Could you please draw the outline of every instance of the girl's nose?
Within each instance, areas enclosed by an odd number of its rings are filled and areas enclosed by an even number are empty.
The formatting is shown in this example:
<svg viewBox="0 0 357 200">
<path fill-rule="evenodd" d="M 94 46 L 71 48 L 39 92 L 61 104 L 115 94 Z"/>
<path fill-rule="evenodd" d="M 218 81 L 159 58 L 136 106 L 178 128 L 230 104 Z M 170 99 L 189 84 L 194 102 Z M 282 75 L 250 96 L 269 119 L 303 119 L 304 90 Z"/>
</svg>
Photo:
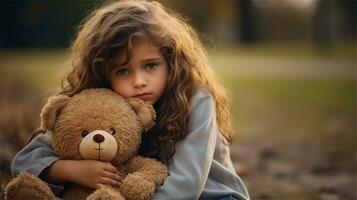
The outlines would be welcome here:
<svg viewBox="0 0 357 200">
<path fill-rule="evenodd" d="M 134 86 L 137 88 L 141 88 L 146 86 L 147 84 L 147 82 L 145 76 L 143 74 L 137 73 L 139 74 L 135 74 L 134 81 Z"/>
</svg>

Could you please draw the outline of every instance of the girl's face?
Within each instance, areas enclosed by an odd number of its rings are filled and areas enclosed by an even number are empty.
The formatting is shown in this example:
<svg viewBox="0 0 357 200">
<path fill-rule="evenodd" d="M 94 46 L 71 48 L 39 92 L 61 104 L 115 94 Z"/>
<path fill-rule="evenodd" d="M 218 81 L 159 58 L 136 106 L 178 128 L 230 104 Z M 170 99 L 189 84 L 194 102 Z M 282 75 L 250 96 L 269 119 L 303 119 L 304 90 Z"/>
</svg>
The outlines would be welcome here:
<svg viewBox="0 0 357 200">
<path fill-rule="evenodd" d="M 125 97 L 135 97 L 143 100 L 153 105 L 162 95 L 166 88 L 168 76 L 168 67 L 164 57 L 157 46 L 147 41 L 142 41 L 133 44 L 132 59 L 127 64 L 120 66 L 121 63 L 124 63 L 126 56 L 125 52 L 119 52 L 115 57 L 113 63 L 115 67 L 111 71 L 109 75 L 109 79 L 112 89 L 117 93 Z"/>
</svg>

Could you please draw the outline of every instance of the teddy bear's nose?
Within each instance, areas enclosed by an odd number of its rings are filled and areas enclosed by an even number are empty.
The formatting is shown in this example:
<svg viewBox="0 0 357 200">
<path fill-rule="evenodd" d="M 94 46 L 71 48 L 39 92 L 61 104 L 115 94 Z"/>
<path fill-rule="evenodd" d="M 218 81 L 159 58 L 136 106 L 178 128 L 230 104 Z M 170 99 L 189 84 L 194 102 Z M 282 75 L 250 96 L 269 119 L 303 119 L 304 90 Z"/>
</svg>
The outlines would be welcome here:
<svg viewBox="0 0 357 200">
<path fill-rule="evenodd" d="M 103 136 L 100 134 L 96 134 L 95 136 L 94 134 L 93 140 L 98 143 L 100 143 L 104 141 L 104 136 Z"/>
</svg>

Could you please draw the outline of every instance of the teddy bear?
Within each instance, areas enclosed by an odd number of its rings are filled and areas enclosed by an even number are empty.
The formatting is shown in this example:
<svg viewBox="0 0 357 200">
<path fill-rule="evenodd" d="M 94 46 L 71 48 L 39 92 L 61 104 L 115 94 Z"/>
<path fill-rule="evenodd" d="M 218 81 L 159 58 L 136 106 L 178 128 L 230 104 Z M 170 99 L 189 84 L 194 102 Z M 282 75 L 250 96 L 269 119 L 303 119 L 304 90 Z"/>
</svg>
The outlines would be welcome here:
<svg viewBox="0 0 357 200">
<path fill-rule="evenodd" d="M 136 155 L 141 142 L 141 135 L 154 125 L 154 121 L 156 117 L 153 107 L 136 98 L 125 98 L 108 89 L 100 88 L 94 88 L 92 89 L 87 89 L 71 97 L 64 95 L 60 95 L 50 98 L 44 107 L 41 112 L 41 129 L 48 130 L 52 133 L 52 145 L 56 153 L 63 159 L 79 160 L 82 159 L 90 159 L 110 162 L 118 169 L 118 175 L 122 177 L 122 182 L 120 186 L 116 187 L 112 187 L 106 186 L 96 190 L 72 184 L 66 188 L 63 197 L 65 199 L 125 199 L 129 200 L 133 199 L 144 200 L 152 197 L 157 187 L 163 184 L 168 172 L 166 166 L 157 160 L 143 157 Z M 38 178 L 23 171 L 7 185 L 5 193 L 7 199 L 26 199 L 30 198 L 39 199 L 47 199 L 51 200 L 57 198 L 45 182 Z"/>
</svg>

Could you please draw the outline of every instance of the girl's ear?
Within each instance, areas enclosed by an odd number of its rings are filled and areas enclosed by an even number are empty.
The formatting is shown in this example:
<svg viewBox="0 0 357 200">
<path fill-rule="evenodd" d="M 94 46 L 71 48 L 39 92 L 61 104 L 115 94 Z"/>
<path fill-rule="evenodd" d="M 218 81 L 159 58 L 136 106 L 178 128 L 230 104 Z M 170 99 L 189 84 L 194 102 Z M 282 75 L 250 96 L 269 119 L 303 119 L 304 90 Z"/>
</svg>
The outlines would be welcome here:
<svg viewBox="0 0 357 200">
<path fill-rule="evenodd" d="M 152 105 L 150 105 L 139 99 L 135 98 L 128 98 L 128 102 L 136 113 L 139 118 L 139 119 L 142 124 L 145 131 L 146 131 L 153 127 L 155 123 L 154 121 L 156 118 L 156 113 Z"/>
<path fill-rule="evenodd" d="M 58 117 L 64 107 L 66 106 L 70 99 L 71 98 L 65 95 L 59 95 L 50 98 L 47 103 L 42 110 L 40 115 L 41 119 L 41 128 L 47 130 L 51 130 L 53 131 L 57 117 Z"/>
</svg>

